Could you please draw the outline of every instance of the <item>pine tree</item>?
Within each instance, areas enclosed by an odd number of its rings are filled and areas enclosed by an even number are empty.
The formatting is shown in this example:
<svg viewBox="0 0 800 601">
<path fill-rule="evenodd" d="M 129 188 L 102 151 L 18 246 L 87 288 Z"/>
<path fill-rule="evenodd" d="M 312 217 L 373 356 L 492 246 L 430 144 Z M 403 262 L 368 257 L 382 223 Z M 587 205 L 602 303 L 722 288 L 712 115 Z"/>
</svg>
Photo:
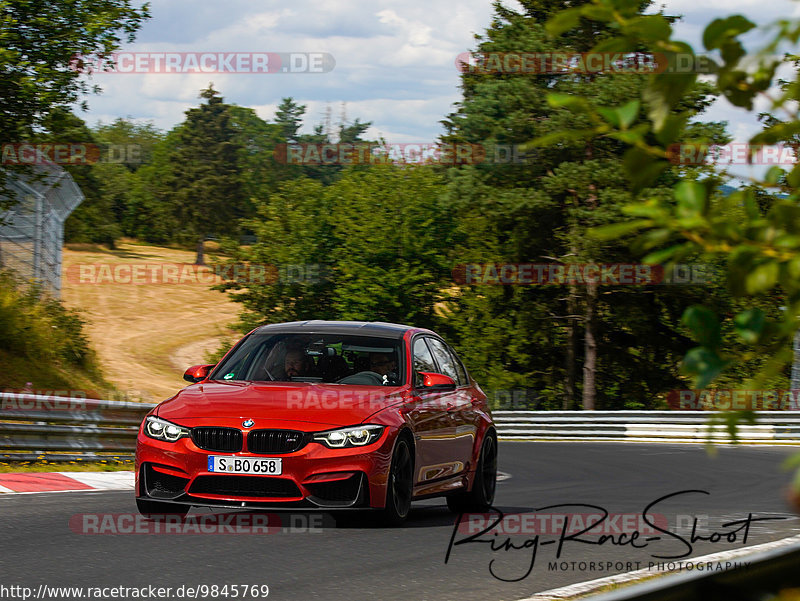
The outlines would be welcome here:
<svg viewBox="0 0 800 601">
<path fill-rule="evenodd" d="M 484 163 L 462 168 L 451 179 L 450 203 L 461 217 L 463 262 L 584 263 L 633 263 L 637 261 L 623 243 L 602 243 L 587 236 L 588 229 L 619 220 L 621 207 L 634 197 L 623 167 L 627 146 L 611 136 L 587 142 L 562 132 L 594 126 L 589 120 L 567 108 L 577 94 L 604 108 L 627 104 L 627 112 L 618 116 L 632 128 L 645 117 L 637 104 L 645 77 L 631 73 L 541 72 L 527 74 L 494 72 L 489 69 L 466 68 L 461 79 L 463 98 L 445 122 L 444 143 L 470 143 L 484 146 L 488 158 Z M 460 348 L 492 388 L 535 388 L 546 406 L 573 409 L 579 400 L 583 409 L 612 408 L 652 399 L 666 386 L 678 384 L 675 366 L 688 341 L 679 328 L 679 310 L 697 291 L 676 290 L 667 286 L 655 291 L 622 286 L 601 288 L 590 282 L 585 285 L 553 286 L 478 286 L 462 289 L 454 305 L 453 325 L 461 341 Z M 476 53 L 486 59 L 506 53 L 584 53 L 610 34 L 604 24 L 582 20 L 557 40 L 548 35 L 544 24 L 560 10 L 584 4 L 559 0 L 522 0 L 522 10 L 511 10 L 496 2 L 494 19 L 484 35 L 477 37 Z M 696 116 L 708 105 L 711 89 L 699 84 L 681 107 Z M 666 172 L 658 184 L 665 187 L 675 181 L 675 172 Z M 716 142 L 725 141 L 721 127 L 708 127 Z M 547 103 L 548 94 L 560 94 L 561 104 Z M 494 162 L 493 157 L 513 157 L 505 164 Z M 528 144 L 536 139 L 549 141 L 535 147 Z"/>
<path fill-rule="evenodd" d="M 306 105 L 298 105 L 291 97 L 283 98 L 276 112 L 275 122 L 280 128 L 280 134 L 286 142 L 294 142 L 298 140 L 300 127 L 302 126 L 302 118 L 306 111 Z"/>
<path fill-rule="evenodd" d="M 169 157 L 168 194 L 169 200 L 187 236 L 192 236 L 197 242 L 196 264 L 204 265 L 204 239 L 211 234 L 228 235 L 236 233 L 239 229 L 239 220 L 246 216 L 246 200 L 243 189 L 240 162 L 241 145 L 237 140 L 238 132 L 232 122 L 230 106 L 224 103 L 220 94 L 210 85 L 199 96 L 208 102 L 186 111 L 186 120 L 178 130 L 175 142 Z"/>
</svg>

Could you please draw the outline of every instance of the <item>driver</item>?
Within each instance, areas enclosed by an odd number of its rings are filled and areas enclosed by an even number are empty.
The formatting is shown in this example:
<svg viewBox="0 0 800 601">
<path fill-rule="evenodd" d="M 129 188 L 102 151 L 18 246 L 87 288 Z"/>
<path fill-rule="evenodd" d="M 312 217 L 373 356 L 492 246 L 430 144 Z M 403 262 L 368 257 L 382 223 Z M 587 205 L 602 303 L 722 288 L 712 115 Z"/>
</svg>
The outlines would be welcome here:
<svg viewBox="0 0 800 601">
<path fill-rule="evenodd" d="M 294 349 L 287 351 L 284 361 L 284 372 L 286 376 L 290 378 L 305 375 L 305 364 L 304 355 L 300 349 Z"/>
<path fill-rule="evenodd" d="M 374 353 L 370 355 L 370 369 L 375 372 L 383 376 L 386 376 L 397 371 L 397 363 L 392 353 Z"/>
<path fill-rule="evenodd" d="M 307 358 L 304 353 L 303 349 L 293 348 L 287 351 L 284 358 L 283 371 L 276 379 L 278 380 L 291 381 L 292 378 L 306 376 L 310 375 L 311 369 Z"/>
</svg>

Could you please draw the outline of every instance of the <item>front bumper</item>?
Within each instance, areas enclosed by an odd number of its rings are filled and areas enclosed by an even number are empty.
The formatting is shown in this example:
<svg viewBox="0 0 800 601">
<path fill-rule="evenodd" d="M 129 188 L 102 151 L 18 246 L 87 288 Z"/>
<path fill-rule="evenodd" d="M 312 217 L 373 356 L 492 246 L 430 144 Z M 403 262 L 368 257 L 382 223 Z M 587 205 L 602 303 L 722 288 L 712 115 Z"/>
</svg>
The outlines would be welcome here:
<svg viewBox="0 0 800 601">
<path fill-rule="evenodd" d="M 330 449 L 312 441 L 296 452 L 281 454 L 255 454 L 245 450 L 237 453 L 210 451 L 199 448 L 189 437 L 173 443 L 156 440 L 139 433 L 136 450 L 136 498 L 184 504 L 226 507 L 313 508 L 336 509 L 355 507 L 383 507 L 394 439 L 391 428 L 386 428 L 379 440 L 362 448 Z M 208 459 L 210 455 L 250 458 L 279 457 L 283 460 L 281 476 L 222 474 L 208 471 Z"/>
</svg>

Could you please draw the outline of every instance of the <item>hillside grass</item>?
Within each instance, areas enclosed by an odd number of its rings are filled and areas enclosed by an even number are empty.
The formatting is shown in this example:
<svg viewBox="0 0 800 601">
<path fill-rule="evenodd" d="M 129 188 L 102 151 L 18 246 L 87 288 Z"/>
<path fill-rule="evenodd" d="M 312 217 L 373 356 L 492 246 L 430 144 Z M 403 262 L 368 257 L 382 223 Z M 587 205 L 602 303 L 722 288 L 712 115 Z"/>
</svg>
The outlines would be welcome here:
<svg viewBox="0 0 800 601">
<path fill-rule="evenodd" d="M 205 363 L 207 355 L 217 352 L 221 345 L 230 345 L 241 336 L 231 328 L 242 308 L 223 292 L 212 290 L 207 283 L 156 283 L 134 284 L 117 283 L 87 284 L 70 277 L 80 264 L 109 265 L 151 265 L 161 263 L 193 264 L 195 252 L 179 248 L 167 248 L 140 244 L 130 240 L 123 240 L 112 250 L 96 245 L 68 245 L 64 251 L 62 298 L 67 306 L 81 311 L 86 323 L 84 330 L 91 347 L 95 350 L 100 367 L 105 377 L 117 390 L 117 396 L 134 401 L 158 402 L 173 395 L 187 384 L 182 378 L 183 371 L 191 365 Z M 213 243 L 207 243 L 207 261 L 211 261 L 215 249 Z"/>
<path fill-rule="evenodd" d="M 52 298 L 33 285 L 8 272 L 0 272 L 0 371 L 0 390 L 10 389 L 104 391 L 112 387 L 102 376 L 97 357 L 85 332 L 84 317 L 77 311 L 69 309 L 62 303 Z"/>
</svg>

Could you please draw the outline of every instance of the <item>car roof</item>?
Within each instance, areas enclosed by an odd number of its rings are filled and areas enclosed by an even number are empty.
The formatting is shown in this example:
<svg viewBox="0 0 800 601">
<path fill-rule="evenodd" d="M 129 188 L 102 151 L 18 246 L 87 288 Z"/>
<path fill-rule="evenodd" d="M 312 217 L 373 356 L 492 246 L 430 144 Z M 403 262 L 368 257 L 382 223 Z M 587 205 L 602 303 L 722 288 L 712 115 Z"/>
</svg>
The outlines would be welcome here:
<svg viewBox="0 0 800 601">
<path fill-rule="evenodd" d="M 389 338 L 402 339 L 409 330 L 427 331 L 412 326 L 383 322 L 309 320 L 265 325 L 256 329 L 254 333 L 320 333 L 343 334 L 371 336 Z"/>
</svg>

